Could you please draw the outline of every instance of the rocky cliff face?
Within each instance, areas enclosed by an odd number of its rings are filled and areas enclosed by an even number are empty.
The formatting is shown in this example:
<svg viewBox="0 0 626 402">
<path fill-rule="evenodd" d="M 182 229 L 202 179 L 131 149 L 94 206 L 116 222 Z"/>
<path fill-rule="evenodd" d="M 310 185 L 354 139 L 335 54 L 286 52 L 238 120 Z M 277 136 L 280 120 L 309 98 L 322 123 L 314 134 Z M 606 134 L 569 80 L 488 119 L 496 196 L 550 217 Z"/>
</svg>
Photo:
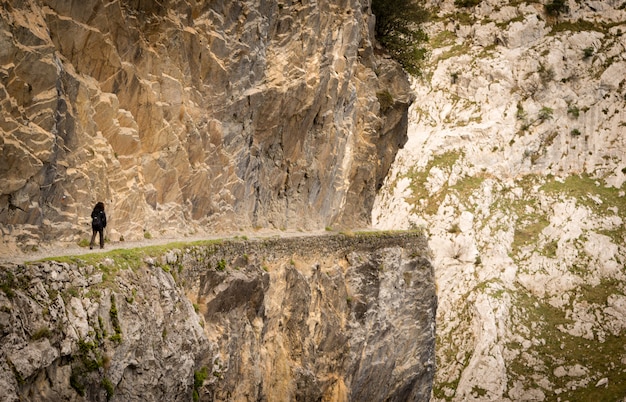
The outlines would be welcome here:
<svg viewBox="0 0 626 402">
<path fill-rule="evenodd" d="M 0 3 L 0 225 L 3 248 L 28 248 L 47 241 L 74 241 L 89 236 L 88 216 L 95 201 L 105 201 L 110 216 L 109 239 L 138 239 L 148 232 L 153 236 L 258 227 L 311 229 L 329 226 L 361 226 L 369 223 L 372 204 L 398 148 L 406 141 L 406 112 L 411 100 L 407 79 L 395 63 L 376 55 L 372 42 L 373 20 L 367 0 L 321 1 L 229 1 L 193 2 L 174 0 L 164 2 L 36 0 Z"/>
<path fill-rule="evenodd" d="M 424 236 L 414 233 L 398 234 L 343 235 L 250 241 L 238 240 L 173 245 L 162 248 L 121 250 L 62 261 L 2 267 L 0 285 L 0 382 L 4 401 L 32 400 L 45 401 L 121 401 L 258 400 L 347 401 L 351 400 L 428 401 L 434 374 L 434 319 L 437 305 L 433 273 Z"/>
<path fill-rule="evenodd" d="M 429 26 L 431 55 L 424 79 L 414 81 L 418 101 L 410 111 L 409 142 L 401 151 L 375 207 L 374 223 L 381 228 L 423 226 L 429 233 L 439 291 L 437 367 L 434 401 L 602 400 L 621 401 L 626 395 L 626 230 L 626 142 L 626 12 L 621 1 L 567 1 L 558 15 L 547 15 L 543 3 L 484 0 L 467 9 L 448 1 L 432 2 L 433 18 Z"/>
</svg>

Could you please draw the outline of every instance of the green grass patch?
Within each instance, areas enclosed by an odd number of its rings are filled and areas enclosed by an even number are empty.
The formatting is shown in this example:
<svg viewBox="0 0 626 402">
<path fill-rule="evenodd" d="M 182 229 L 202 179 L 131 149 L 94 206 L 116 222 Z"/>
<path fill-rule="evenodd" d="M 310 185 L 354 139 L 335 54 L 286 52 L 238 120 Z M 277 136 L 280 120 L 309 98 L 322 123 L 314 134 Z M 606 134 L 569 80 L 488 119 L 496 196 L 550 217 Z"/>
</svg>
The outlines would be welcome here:
<svg viewBox="0 0 626 402">
<path fill-rule="evenodd" d="M 626 336 L 606 336 L 603 342 L 597 339 L 587 339 L 571 335 L 558 329 L 562 326 L 566 327 L 574 323 L 562 309 L 553 307 L 544 300 L 533 297 L 529 293 L 522 292 L 515 295 L 521 325 L 532 328 L 533 336 L 537 340 L 528 350 L 519 354 L 508 366 L 509 390 L 516 380 L 523 381 L 526 388 L 542 389 L 547 400 L 593 401 L 613 401 L 620 400 L 626 392 L 626 372 L 621 361 L 625 353 Z M 579 364 L 590 371 L 585 377 L 589 379 L 589 384 L 572 389 L 571 383 L 573 378 L 568 376 L 558 377 L 554 375 L 555 368 L 562 366 L 567 368 Z M 603 301 L 608 294 L 601 286 L 577 296 L 581 300 L 590 296 L 592 300 Z M 595 383 L 603 378 L 608 378 L 608 387 L 595 388 Z M 536 383 L 535 379 L 546 379 L 551 383 L 546 389 Z M 521 350 L 521 345 L 510 342 L 506 347 L 511 350 Z M 536 364 L 537 360 L 545 364 Z"/>
<path fill-rule="evenodd" d="M 405 201 L 414 206 L 415 211 L 420 211 L 432 215 L 437 213 L 439 206 L 445 198 L 449 186 L 446 184 L 434 194 L 430 194 L 426 187 L 427 182 L 431 169 L 436 167 L 450 174 L 452 168 L 464 154 L 459 151 L 449 151 L 442 154 L 434 156 L 428 163 L 425 168 L 411 167 L 404 177 L 410 178 L 411 196 L 406 198 Z M 426 205 L 421 209 L 422 203 Z"/>
<path fill-rule="evenodd" d="M 59 256 L 46 258 L 37 261 L 52 261 L 66 263 L 79 266 L 93 266 L 97 267 L 107 275 L 114 275 L 121 269 L 131 269 L 135 270 L 143 264 L 143 260 L 148 257 L 158 257 L 172 250 L 181 250 L 223 244 L 223 239 L 216 240 L 206 240 L 191 242 L 174 242 L 163 245 L 158 245 L 145 247 L 124 249 L 116 249 L 104 252 L 97 252 L 81 255 Z M 110 260 L 112 263 L 103 264 L 105 260 Z"/>
<path fill-rule="evenodd" d="M 451 58 L 456 57 L 470 53 L 471 49 L 470 45 L 466 43 L 459 44 L 455 44 L 441 54 L 437 57 L 437 61 L 443 61 Z"/>
<path fill-rule="evenodd" d="M 199 400 L 199 390 L 208 376 L 208 369 L 207 367 L 203 367 L 199 370 L 194 372 L 194 378 L 193 397 L 193 401 L 195 402 Z"/>
<path fill-rule="evenodd" d="M 549 225 L 549 222 L 545 216 L 538 215 L 533 218 L 537 219 L 526 224 L 516 225 L 514 232 L 514 238 L 512 246 L 512 250 L 514 254 L 518 253 L 522 247 L 532 244 L 537 244 L 539 236 L 543 229 Z"/>
<path fill-rule="evenodd" d="M 469 200 L 472 194 L 473 194 L 480 189 L 486 178 L 479 176 L 468 176 L 460 180 L 450 188 L 459 198 L 463 202 Z"/>
<path fill-rule="evenodd" d="M 576 21 L 560 20 L 552 25 L 552 29 L 550 33 L 552 35 L 559 33 L 568 31 L 573 33 L 580 32 L 595 31 L 603 33 L 606 33 L 607 29 L 605 25 L 581 19 Z"/>
<path fill-rule="evenodd" d="M 435 18 L 431 18 L 431 21 L 454 21 L 458 25 L 472 25 L 476 23 L 477 19 L 475 15 L 466 11 L 457 11 Z"/>
<path fill-rule="evenodd" d="M 625 295 L 625 290 L 626 284 L 616 279 L 608 279 L 606 278 L 601 280 L 601 284 L 594 286 L 587 284 L 581 285 L 577 291 L 577 299 L 602 306 L 606 306 L 609 296 L 614 295 Z M 626 350 L 624 352 L 626 355 Z"/>
<path fill-rule="evenodd" d="M 551 258 L 555 258 L 558 247 L 558 242 L 555 240 L 550 242 L 545 245 L 541 254 L 547 257 Z"/>
<path fill-rule="evenodd" d="M 453 45 L 456 41 L 457 37 L 456 33 L 446 30 L 440 32 L 434 36 L 430 38 L 429 43 L 430 47 L 434 49 L 440 48 Z"/>
<path fill-rule="evenodd" d="M 12 272 L 3 270 L 2 274 L 2 278 L 0 280 L 0 288 L 10 300 L 15 296 L 14 290 L 17 286 L 17 282 Z"/>
<path fill-rule="evenodd" d="M 540 189 L 549 194 L 562 195 L 576 199 L 577 204 L 586 206 L 593 211 L 602 215 L 612 215 L 615 213 L 610 209 L 617 208 L 617 216 L 625 217 L 626 205 L 626 196 L 620 196 L 620 192 L 626 191 L 626 183 L 619 188 L 605 186 L 600 180 L 592 178 L 585 174 L 569 176 L 562 182 L 553 179 L 546 182 Z"/>
<path fill-rule="evenodd" d="M 32 334 L 31 339 L 35 341 L 44 338 L 50 338 L 52 335 L 52 333 L 48 327 L 41 327 L 36 331 Z"/>
</svg>

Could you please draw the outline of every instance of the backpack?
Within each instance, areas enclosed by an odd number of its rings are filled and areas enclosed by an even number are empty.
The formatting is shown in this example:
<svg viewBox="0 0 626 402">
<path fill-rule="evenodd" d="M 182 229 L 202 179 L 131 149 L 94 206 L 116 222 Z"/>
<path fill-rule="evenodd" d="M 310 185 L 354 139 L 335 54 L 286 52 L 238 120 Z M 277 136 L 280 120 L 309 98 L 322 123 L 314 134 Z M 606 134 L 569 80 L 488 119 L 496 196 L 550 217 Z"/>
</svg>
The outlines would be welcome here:
<svg viewBox="0 0 626 402">
<path fill-rule="evenodd" d="M 101 214 L 99 211 L 92 215 L 92 227 L 96 228 L 100 228 L 102 227 L 102 223 Z"/>
</svg>

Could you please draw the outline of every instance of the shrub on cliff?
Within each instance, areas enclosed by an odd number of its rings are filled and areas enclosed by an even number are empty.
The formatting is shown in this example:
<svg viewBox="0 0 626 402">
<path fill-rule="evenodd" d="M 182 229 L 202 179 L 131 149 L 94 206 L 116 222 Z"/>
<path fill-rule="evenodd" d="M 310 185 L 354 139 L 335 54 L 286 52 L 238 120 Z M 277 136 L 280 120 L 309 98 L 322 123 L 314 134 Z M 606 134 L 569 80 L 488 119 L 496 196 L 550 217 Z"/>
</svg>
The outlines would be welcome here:
<svg viewBox="0 0 626 402">
<path fill-rule="evenodd" d="M 552 16 L 557 16 L 568 11 L 569 8 L 566 0 L 554 0 L 547 3 L 546 3 L 544 7 L 547 13 Z"/>
<path fill-rule="evenodd" d="M 429 14 L 417 0 L 372 0 L 372 10 L 377 19 L 375 28 L 377 40 L 381 43 L 395 60 L 399 62 L 408 73 L 415 75 L 420 75 L 420 65 L 426 56 L 426 51 L 421 45 L 429 38 L 421 28 L 421 24 L 428 20 Z"/>
</svg>

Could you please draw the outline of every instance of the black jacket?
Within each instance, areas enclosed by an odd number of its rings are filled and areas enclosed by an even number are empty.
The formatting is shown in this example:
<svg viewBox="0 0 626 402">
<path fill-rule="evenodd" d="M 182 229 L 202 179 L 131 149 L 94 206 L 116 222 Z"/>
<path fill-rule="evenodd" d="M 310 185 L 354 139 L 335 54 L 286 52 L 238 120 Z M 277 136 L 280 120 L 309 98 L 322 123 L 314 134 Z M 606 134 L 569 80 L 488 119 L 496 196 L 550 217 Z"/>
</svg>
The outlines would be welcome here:
<svg viewBox="0 0 626 402">
<path fill-rule="evenodd" d="M 92 229 L 95 230 L 101 230 L 105 228 L 107 223 L 106 220 L 106 215 L 104 210 L 100 209 L 94 209 L 91 214 L 92 222 Z"/>
</svg>

